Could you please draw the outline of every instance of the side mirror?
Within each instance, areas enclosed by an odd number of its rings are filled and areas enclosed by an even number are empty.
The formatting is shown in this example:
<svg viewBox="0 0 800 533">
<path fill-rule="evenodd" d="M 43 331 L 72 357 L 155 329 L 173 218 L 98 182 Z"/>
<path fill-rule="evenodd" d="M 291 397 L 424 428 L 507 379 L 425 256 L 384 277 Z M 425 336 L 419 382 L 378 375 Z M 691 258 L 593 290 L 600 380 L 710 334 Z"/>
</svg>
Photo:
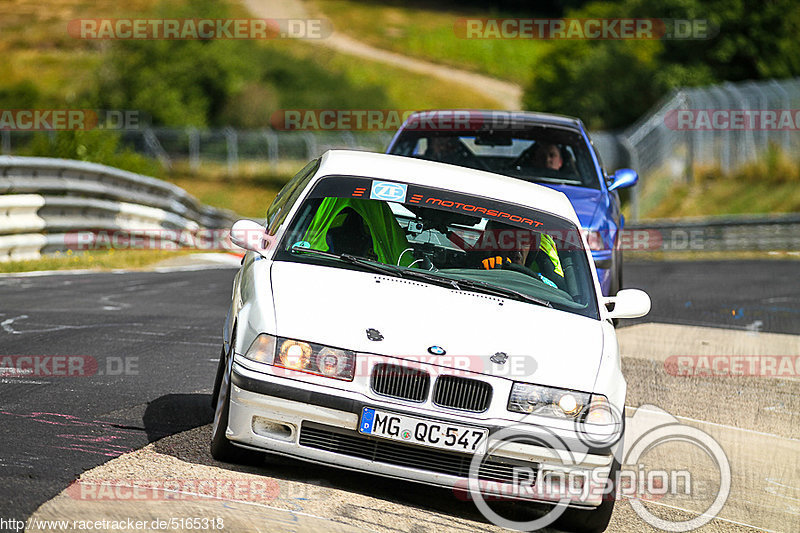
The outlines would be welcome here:
<svg viewBox="0 0 800 533">
<path fill-rule="evenodd" d="M 230 234 L 231 242 L 237 246 L 260 254 L 268 248 L 271 242 L 267 239 L 265 227 L 255 221 L 244 219 L 238 221 L 232 226 Z"/>
<path fill-rule="evenodd" d="M 610 191 L 625 188 L 635 185 L 638 181 L 639 177 L 635 170 L 624 168 L 616 171 L 611 177 L 611 182 L 607 189 Z"/>
<path fill-rule="evenodd" d="M 651 310 L 651 300 L 647 293 L 638 289 L 622 289 L 615 296 L 604 298 L 604 304 L 614 304 L 614 309 L 610 311 L 608 317 L 613 319 L 626 318 L 636 318 L 644 316 Z"/>
</svg>

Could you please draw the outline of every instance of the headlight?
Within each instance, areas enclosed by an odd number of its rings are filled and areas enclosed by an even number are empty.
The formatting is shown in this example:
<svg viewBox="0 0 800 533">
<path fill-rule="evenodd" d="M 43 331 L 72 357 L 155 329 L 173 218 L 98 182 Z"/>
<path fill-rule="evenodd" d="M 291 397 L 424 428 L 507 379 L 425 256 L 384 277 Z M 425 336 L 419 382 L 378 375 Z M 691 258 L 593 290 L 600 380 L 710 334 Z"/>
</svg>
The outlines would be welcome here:
<svg viewBox="0 0 800 533">
<path fill-rule="evenodd" d="M 354 377 L 355 367 L 355 353 L 348 351 L 312 343 L 289 339 L 279 338 L 277 352 L 273 365 L 279 367 L 323 376 L 338 379 L 351 381 Z"/>
<path fill-rule="evenodd" d="M 515 383 L 512 388 L 507 408 L 511 411 L 529 414 L 534 414 L 559 418 L 577 418 L 589 403 L 590 397 L 589 393 L 522 383 Z"/>
<path fill-rule="evenodd" d="M 588 407 L 585 418 L 585 423 L 589 424 L 604 425 L 619 424 L 621 418 L 612 408 L 607 398 L 602 395 L 592 395 L 590 404 Z"/>
<path fill-rule="evenodd" d="M 258 335 L 243 356 L 253 361 L 272 365 L 277 367 L 324 376 L 332 378 L 351 381 L 354 377 L 355 367 L 355 353 L 318 344 L 277 337 L 263 333 Z"/>
</svg>

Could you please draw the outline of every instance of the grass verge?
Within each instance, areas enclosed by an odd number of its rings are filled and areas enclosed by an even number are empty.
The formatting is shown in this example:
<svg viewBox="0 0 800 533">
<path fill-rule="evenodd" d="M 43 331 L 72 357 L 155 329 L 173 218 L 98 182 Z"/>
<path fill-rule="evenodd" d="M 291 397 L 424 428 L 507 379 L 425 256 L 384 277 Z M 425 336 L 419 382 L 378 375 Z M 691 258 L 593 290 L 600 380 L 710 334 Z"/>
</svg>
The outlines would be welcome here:
<svg viewBox="0 0 800 533">
<path fill-rule="evenodd" d="M 163 16 L 162 0 L 132 0 L 122 5 L 111 0 L 88 1 L 83 0 L 6 0 L 0 3 L 0 73 L 0 103 L 9 109 L 84 106 L 85 100 L 97 83 L 97 70 L 104 67 L 104 61 L 113 45 L 106 41 L 77 39 L 68 34 L 67 25 L 70 20 L 92 18 L 158 18 Z M 297 40 L 278 39 L 270 41 L 246 41 L 247 49 L 264 48 L 276 52 L 265 60 L 278 71 L 270 74 L 274 79 L 263 85 L 263 92 L 276 91 L 275 101 L 280 108 L 309 107 L 309 102 L 317 102 L 316 108 L 349 108 L 353 89 L 364 90 L 376 101 L 370 105 L 395 109 L 415 109 L 461 107 L 492 107 L 494 101 L 461 84 L 444 82 L 431 83 L 427 76 L 409 72 L 379 63 L 358 59 Z M 226 0 L 232 16 L 244 17 L 252 16 L 242 5 L 232 0 Z M 4 91 L 9 88 L 24 92 L 24 96 L 7 95 Z M 174 0 L 169 6 L 192 5 L 188 0 Z M 303 91 L 305 95 L 299 99 L 306 104 L 297 106 L 297 93 Z M 327 87 L 314 87 L 314 81 L 331 84 Z"/>
<path fill-rule="evenodd" d="M 180 187 L 203 203 L 214 207 L 232 210 L 243 217 L 263 218 L 268 207 L 278 192 L 289 179 L 307 163 L 303 161 L 281 161 L 276 168 L 263 161 L 240 162 L 237 168 L 235 177 L 229 176 L 227 166 L 223 164 L 204 163 L 198 170 L 192 170 L 186 162 L 178 162 L 173 165 L 172 169 L 160 178 Z"/>
<path fill-rule="evenodd" d="M 84 270 L 106 271 L 116 269 L 143 269 L 165 260 L 180 256 L 198 252 L 198 250 L 111 250 L 74 252 L 70 250 L 47 255 L 39 259 L 22 261 L 0 262 L 0 273 L 10 273 L 35 271 Z"/>
<path fill-rule="evenodd" d="M 549 44 L 542 41 L 519 39 L 467 39 L 458 37 L 455 31 L 456 21 L 461 18 L 514 17 L 512 13 L 500 13 L 490 7 L 472 7 L 451 3 L 434 6 L 428 3 L 385 0 L 371 3 L 347 0 L 313 0 L 313 7 L 333 22 L 334 27 L 356 39 L 374 46 L 431 61 L 478 72 L 523 84 L 527 83 L 533 72 L 533 67 L 541 53 Z"/>
<path fill-rule="evenodd" d="M 340 73 L 355 87 L 379 87 L 384 91 L 391 109 L 406 110 L 410 109 L 415 110 L 443 108 L 474 108 L 495 109 L 498 105 L 496 101 L 481 94 L 462 84 L 432 79 L 429 75 L 410 72 L 393 66 L 367 60 L 336 52 L 322 46 L 305 43 L 301 41 L 270 41 L 264 45 L 285 51 L 302 62 L 312 62 L 329 71 Z M 333 103 L 325 108 L 344 108 Z"/>
<path fill-rule="evenodd" d="M 647 198 L 642 204 L 642 218 L 650 218 L 748 214 L 766 214 L 800 212 L 800 159 L 795 155 L 790 156 L 773 146 L 756 161 L 745 165 L 733 172 L 726 174 L 716 167 L 699 167 L 694 170 L 694 178 L 691 183 L 670 181 L 667 176 L 654 176 L 640 193 Z"/>
</svg>

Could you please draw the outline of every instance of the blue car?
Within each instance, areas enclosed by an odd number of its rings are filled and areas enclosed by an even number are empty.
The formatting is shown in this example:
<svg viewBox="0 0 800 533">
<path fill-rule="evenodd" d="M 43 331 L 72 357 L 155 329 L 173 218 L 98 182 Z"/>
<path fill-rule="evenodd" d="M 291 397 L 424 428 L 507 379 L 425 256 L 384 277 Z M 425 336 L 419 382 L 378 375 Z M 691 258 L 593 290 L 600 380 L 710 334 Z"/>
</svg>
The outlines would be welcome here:
<svg viewBox="0 0 800 533">
<path fill-rule="evenodd" d="M 412 113 L 394 136 L 387 150 L 391 154 L 425 159 L 483 170 L 541 184 L 564 193 L 570 200 L 587 235 L 604 296 L 615 295 L 622 287 L 622 253 L 620 247 L 620 232 L 624 225 L 618 190 L 635 184 L 638 180 L 638 174 L 630 169 L 621 169 L 608 176 L 582 122 L 576 118 L 543 113 L 460 110 L 437 110 Z"/>
</svg>

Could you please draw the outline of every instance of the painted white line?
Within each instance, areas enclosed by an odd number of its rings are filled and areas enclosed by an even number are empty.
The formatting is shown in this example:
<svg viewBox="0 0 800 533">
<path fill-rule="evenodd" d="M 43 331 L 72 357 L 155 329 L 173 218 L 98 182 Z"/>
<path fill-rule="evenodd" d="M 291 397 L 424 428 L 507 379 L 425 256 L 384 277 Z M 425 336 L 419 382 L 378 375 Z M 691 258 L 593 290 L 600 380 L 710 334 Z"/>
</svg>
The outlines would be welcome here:
<svg viewBox="0 0 800 533">
<path fill-rule="evenodd" d="M 157 342 L 164 344 L 180 344 L 191 345 L 210 346 L 214 347 L 219 348 L 220 344 L 218 343 L 210 343 L 190 341 L 180 341 L 164 339 Z M 151 339 L 142 339 L 132 338 L 118 337 L 114 337 L 114 340 L 118 341 L 127 342 L 151 342 Z"/>
<path fill-rule="evenodd" d="M 793 438 L 755 430 L 728 425 L 677 415 L 670 415 L 678 419 L 692 422 L 700 424 L 705 424 L 726 429 L 749 433 L 764 436 L 796 442 L 800 442 L 800 439 Z M 646 409 L 641 409 L 645 412 L 656 414 L 662 414 L 658 412 Z M 631 406 L 626 406 L 626 409 L 630 409 L 637 410 L 638 408 Z"/>
<path fill-rule="evenodd" d="M 202 265 L 190 265 L 167 267 L 158 267 L 150 269 L 144 269 L 136 270 L 124 269 L 104 270 L 106 271 L 85 269 L 77 270 L 61 270 L 35 271 L 11 273 L 0 273 L 0 278 L 21 278 L 63 275 L 107 274 L 148 273 L 168 273 L 173 272 L 240 268 L 238 263 L 234 265 L 233 264 L 217 263 Z"/>
<path fill-rule="evenodd" d="M 722 521 L 737 525 L 743 526 L 770 533 L 780 533 L 779 531 L 766 529 L 761 527 L 746 523 L 730 519 L 723 518 L 718 516 L 714 516 L 713 519 Z M 660 502 L 649 500 L 645 500 L 648 504 L 652 504 L 676 510 L 685 512 L 699 516 L 709 516 L 707 514 L 674 506 Z M 629 499 L 639 499 L 626 496 L 623 496 Z"/>
<path fill-rule="evenodd" d="M 28 380 L 22 377 L 16 379 L 12 379 L 0 378 L 0 383 L 7 384 L 49 384 L 52 382 L 42 381 L 36 381 Z"/>
<path fill-rule="evenodd" d="M 779 493 L 779 489 L 772 487 L 767 486 L 764 490 L 769 493 L 780 498 L 800 502 L 800 498 L 790 496 Z M 788 485 L 783 484 L 775 480 L 770 478 L 766 478 L 767 483 L 771 485 L 796 491 L 800 490 L 800 487 L 795 487 Z"/>
<path fill-rule="evenodd" d="M 771 411 L 779 413 L 784 413 L 789 414 L 793 416 L 800 416 L 800 412 L 793 411 L 789 411 L 785 406 L 780 405 L 778 406 L 773 406 L 761 408 L 766 411 Z"/>
</svg>

